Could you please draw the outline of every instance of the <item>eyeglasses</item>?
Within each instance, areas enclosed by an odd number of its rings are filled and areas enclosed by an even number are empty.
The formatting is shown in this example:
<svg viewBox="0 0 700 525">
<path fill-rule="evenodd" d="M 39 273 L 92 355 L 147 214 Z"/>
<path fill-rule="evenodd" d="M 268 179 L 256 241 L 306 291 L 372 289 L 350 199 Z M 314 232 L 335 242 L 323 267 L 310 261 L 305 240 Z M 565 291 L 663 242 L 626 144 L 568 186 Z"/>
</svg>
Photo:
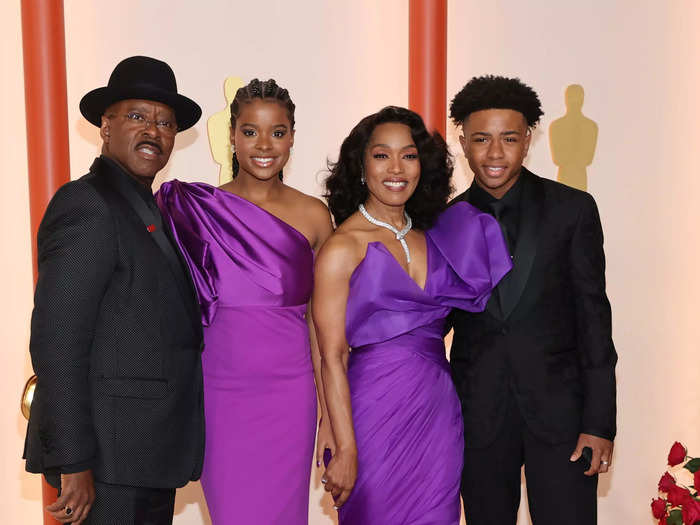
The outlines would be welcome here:
<svg viewBox="0 0 700 525">
<path fill-rule="evenodd" d="M 152 120 L 147 118 L 137 111 L 131 111 L 122 115 L 129 123 L 130 123 L 136 126 L 141 126 L 147 129 L 153 124 L 161 133 L 173 135 L 177 133 L 178 129 L 177 124 L 170 120 L 164 119 Z M 106 118 L 112 118 L 119 115 L 110 115 Z"/>
</svg>

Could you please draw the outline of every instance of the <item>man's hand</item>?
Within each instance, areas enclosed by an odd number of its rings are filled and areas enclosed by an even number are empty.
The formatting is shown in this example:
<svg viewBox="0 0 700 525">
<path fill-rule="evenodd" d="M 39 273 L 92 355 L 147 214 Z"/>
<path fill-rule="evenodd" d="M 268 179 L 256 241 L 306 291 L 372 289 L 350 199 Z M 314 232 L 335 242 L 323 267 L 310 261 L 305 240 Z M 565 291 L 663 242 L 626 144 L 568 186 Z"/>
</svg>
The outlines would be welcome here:
<svg viewBox="0 0 700 525">
<path fill-rule="evenodd" d="M 87 517 L 95 498 L 95 494 L 93 476 L 91 470 L 87 470 L 82 472 L 70 474 L 61 474 L 61 494 L 53 504 L 47 506 L 46 509 L 55 519 L 61 523 L 71 523 L 78 524 L 83 522 Z"/>
<path fill-rule="evenodd" d="M 606 473 L 611 465 L 611 461 L 613 452 L 613 442 L 609 440 L 592 435 L 583 433 L 579 435 L 577 445 L 570 459 L 573 462 L 577 461 L 581 455 L 583 448 L 587 446 L 591 448 L 592 452 L 591 468 L 583 473 L 589 477 L 599 473 Z"/>
</svg>

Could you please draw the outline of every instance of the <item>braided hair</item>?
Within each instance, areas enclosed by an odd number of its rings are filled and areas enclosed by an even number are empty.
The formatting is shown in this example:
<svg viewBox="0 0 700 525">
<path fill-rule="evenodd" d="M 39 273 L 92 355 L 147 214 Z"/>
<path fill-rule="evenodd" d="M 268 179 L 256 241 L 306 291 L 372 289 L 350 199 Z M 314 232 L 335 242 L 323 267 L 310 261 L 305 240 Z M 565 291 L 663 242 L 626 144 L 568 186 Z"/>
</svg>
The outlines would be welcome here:
<svg viewBox="0 0 700 525">
<path fill-rule="evenodd" d="M 269 100 L 273 100 L 278 102 L 285 107 L 293 131 L 295 123 L 294 117 L 295 105 L 291 99 L 288 90 L 278 85 L 274 79 L 263 81 L 255 78 L 246 85 L 238 89 L 234 98 L 230 106 L 231 120 L 231 129 L 235 130 L 237 120 L 242 109 L 242 105 L 252 102 L 254 99 Z M 239 164 L 235 151 L 232 158 L 233 174 L 233 178 L 237 176 L 239 169 Z M 282 170 L 278 175 L 281 181 L 283 176 Z"/>
</svg>

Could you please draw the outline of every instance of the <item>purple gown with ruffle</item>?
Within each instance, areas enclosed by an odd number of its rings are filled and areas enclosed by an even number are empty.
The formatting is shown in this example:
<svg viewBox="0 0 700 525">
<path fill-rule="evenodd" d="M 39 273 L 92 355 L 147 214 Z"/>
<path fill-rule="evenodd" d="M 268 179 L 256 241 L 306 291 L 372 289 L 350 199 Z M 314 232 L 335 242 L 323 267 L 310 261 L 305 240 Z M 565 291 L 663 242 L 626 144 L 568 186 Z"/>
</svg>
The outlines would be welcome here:
<svg viewBox="0 0 700 525">
<path fill-rule="evenodd" d="M 352 349 L 349 359 L 348 376 L 358 453 L 358 478 L 349 499 L 339 510 L 340 525 L 458 525 L 460 517 L 459 492 L 464 442 L 460 403 L 452 382 L 443 341 L 445 318 L 453 307 L 469 311 L 483 311 L 492 290 L 512 266 L 499 225 L 494 218 L 464 202 L 446 209 L 432 229 L 426 231 L 427 273 L 425 289 L 420 289 L 381 242 L 369 243 L 365 257 L 352 274 L 346 316 L 346 337 Z"/>
<path fill-rule="evenodd" d="M 203 354 L 206 444 L 202 484 L 213 524 L 307 525 L 308 519 L 309 484 L 316 424 L 316 396 L 305 311 L 313 286 L 313 251 L 307 240 L 300 232 L 251 202 L 206 184 L 174 181 L 163 184 L 157 196 L 157 202 L 187 260 L 200 301 L 204 328 L 205 348 Z"/>
</svg>

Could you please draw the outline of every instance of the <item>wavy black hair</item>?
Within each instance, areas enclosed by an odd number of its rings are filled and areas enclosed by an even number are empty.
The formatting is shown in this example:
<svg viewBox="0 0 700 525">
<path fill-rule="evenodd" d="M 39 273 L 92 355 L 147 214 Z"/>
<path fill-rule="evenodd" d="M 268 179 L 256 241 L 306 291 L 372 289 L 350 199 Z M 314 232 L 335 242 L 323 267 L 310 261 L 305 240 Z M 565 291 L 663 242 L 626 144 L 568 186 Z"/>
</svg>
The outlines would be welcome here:
<svg viewBox="0 0 700 525">
<path fill-rule="evenodd" d="M 291 99 L 288 90 L 278 85 L 274 79 L 270 79 L 263 81 L 255 78 L 246 85 L 238 89 L 234 98 L 230 106 L 231 122 L 231 129 L 235 130 L 237 120 L 240 115 L 242 105 L 250 102 L 254 99 L 271 99 L 276 101 L 285 107 L 293 131 L 295 123 L 294 115 L 295 111 L 295 105 Z M 237 176 L 239 168 L 239 164 L 235 151 L 232 158 L 233 178 Z M 280 170 L 279 179 L 283 179 L 283 174 Z"/>
<path fill-rule="evenodd" d="M 337 227 L 350 216 L 368 199 L 367 186 L 362 181 L 364 155 L 371 135 L 378 125 L 386 123 L 399 123 L 408 126 L 418 151 L 421 173 L 416 189 L 405 205 L 406 212 L 410 215 L 415 227 L 423 230 L 431 227 L 439 213 L 445 209 L 448 198 L 452 191 L 451 181 L 453 166 L 452 160 L 444 140 L 438 132 L 429 133 L 420 115 L 403 107 L 387 106 L 376 113 L 363 118 L 353 129 L 341 145 L 338 162 L 328 162 L 329 175 L 325 181 L 325 196 Z"/>
<path fill-rule="evenodd" d="M 517 78 L 510 78 L 499 76 L 488 75 L 472 78 L 452 100 L 450 107 L 450 117 L 455 125 L 459 126 L 474 112 L 487 109 L 510 109 L 520 112 L 525 118 L 529 128 L 534 128 L 543 114 L 538 96 L 536 92 Z"/>
</svg>

